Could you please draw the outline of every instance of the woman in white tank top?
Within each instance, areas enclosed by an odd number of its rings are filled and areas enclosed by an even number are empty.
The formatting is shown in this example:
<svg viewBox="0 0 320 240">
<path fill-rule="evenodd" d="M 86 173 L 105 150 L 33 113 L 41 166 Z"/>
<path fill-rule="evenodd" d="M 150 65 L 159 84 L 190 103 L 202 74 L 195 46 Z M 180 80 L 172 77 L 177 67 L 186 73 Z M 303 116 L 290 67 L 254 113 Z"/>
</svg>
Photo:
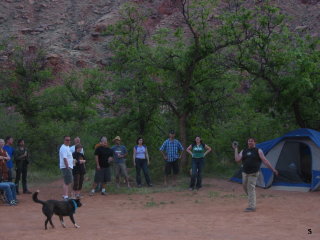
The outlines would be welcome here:
<svg viewBox="0 0 320 240">
<path fill-rule="evenodd" d="M 136 168 L 136 178 L 137 186 L 139 187 L 143 186 L 141 184 L 141 170 L 143 171 L 147 185 L 150 187 L 152 186 L 152 185 L 148 171 L 148 165 L 150 164 L 149 157 L 148 153 L 147 148 L 144 144 L 143 146 L 143 138 L 139 137 L 136 142 L 137 144 L 133 149 L 133 163 Z"/>
</svg>

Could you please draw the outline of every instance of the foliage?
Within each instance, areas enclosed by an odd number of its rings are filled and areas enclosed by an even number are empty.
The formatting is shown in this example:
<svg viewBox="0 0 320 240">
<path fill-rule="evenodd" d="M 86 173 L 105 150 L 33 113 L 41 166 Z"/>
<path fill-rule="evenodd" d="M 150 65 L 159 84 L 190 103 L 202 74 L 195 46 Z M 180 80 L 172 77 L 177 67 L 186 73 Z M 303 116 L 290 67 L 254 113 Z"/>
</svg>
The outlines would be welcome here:
<svg viewBox="0 0 320 240">
<path fill-rule="evenodd" d="M 194 141 L 195 136 L 201 136 L 204 142 L 214 149 L 206 158 L 206 173 L 217 176 L 228 175 L 235 166 L 233 159 L 233 152 L 230 145 L 233 140 L 238 140 L 244 148 L 247 137 L 254 136 L 260 142 L 277 136 L 296 127 L 311 127 L 319 130 L 319 99 L 319 44 L 317 39 L 291 32 L 286 26 L 286 17 L 276 8 L 266 1 L 256 3 L 256 8 L 248 8 L 245 2 L 234 0 L 226 1 L 224 5 L 217 1 L 207 0 L 192 1 L 180 0 L 174 12 L 179 28 L 161 28 L 151 31 L 146 25 L 146 21 L 150 16 L 150 12 L 139 5 L 131 3 L 122 6 L 120 21 L 108 27 L 105 33 L 107 48 L 112 54 L 105 69 L 87 69 L 62 76 L 65 80 L 63 85 L 47 86 L 52 77 L 51 72 L 45 65 L 45 53 L 41 50 L 18 48 L 12 56 L 13 69 L 1 72 L 1 113 L 0 126 L 1 134 L 12 135 L 16 138 L 24 137 L 29 148 L 35 168 L 57 167 L 58 151 L 64 135 L 80 136 L 88 160 L 88 169 L 93 169 L 95 164 L 93 160 L 94 146 L 102 135 L 106 135 L 111 146 L 112 140 L 117 134 L 123 139 L 123 143 L 129 150 L 127 165 L 134 172 L 132 161 L 132 151 L 138 136 L 143 136 L 149 151 L 151 162 L 150 169 L 153 180 L 162 178 L 163 172 L 163 160 L 158 149 L 166 138 L 169 128 L 178 130 L 177 137 L 186 147 Z M 182 164 L 186 172 L 191 160 L 189 156 L 184 156 Z M 6 114 L 14 108 L 15 114 Z"/>
</svg>

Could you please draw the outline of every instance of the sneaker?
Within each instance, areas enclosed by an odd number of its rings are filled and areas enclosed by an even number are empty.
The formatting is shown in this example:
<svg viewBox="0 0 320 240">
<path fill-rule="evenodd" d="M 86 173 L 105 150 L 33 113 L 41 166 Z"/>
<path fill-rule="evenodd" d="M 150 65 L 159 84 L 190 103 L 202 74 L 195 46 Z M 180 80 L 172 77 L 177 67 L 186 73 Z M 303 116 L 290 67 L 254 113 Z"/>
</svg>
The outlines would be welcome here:
<svg viewBox="0 0 320 240">
<path fill-rule="evenodd" d="M 257 210 L 254 208 L 249 207 L 245 209 L 244 212 L 254 212 Z"/>
<path fill-rule="evenodd" d="M 90 191 L 89 194 L 89 196 L 94 196 L 95 192 Z"/>
<path fill-rule="evenodd" d="M 101 195 L 107 195 L 107 192 L 101 192 Z"/>
<path fill-rule="evenodd" d="M 11 200 L 9 203 L 10 206 L 16 206 L 17 205 L 15 201 L 16 200 Z"/>
<path fill-rule="evenodd" d="M 148 187 L 153 187 L 153 184 L 149 183 L 151 184 L 148 184 Z"/>
<path fill-rule="evenodd" d="M 16 199 L 14 200 L 17 205 L 19 202 L 19 201 L 20 200 Z"/>
</svg>

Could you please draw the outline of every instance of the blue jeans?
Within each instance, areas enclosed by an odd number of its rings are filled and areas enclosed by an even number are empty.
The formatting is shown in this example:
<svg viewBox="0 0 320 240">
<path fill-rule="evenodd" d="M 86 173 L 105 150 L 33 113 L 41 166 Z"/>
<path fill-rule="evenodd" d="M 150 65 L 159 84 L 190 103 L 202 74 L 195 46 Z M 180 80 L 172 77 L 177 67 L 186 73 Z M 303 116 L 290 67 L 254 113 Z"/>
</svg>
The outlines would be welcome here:
<svg viewBox="0 0 320 240">
<path fill-rule="evenodd" d="M 147 185 L 150 185 L 151 183 L 150 177 L 148 171 L 147 159 L 141 159 L 137 158 L 135 159 L 136 169 L 136 181 L 138 185 L 141 185 L 141 168 L 144 174 Z"/>
<path fill-rule="evenodd" d="M 16 200 L 16 185 L 14 183 L 10 182 L 0 182 L 0 190 L 3 190 L 4 191 L 8 202 L 11 202 L 12 200 Z"/>
<path fill-rule="evenodd" d="M 192 172 L 190 184 L 190 188 L 194 188 L 196 184 L 197 189 L 202 187 L 202 174 L 204 163 L 204 158 L 192 158 Z"/>
</svg>

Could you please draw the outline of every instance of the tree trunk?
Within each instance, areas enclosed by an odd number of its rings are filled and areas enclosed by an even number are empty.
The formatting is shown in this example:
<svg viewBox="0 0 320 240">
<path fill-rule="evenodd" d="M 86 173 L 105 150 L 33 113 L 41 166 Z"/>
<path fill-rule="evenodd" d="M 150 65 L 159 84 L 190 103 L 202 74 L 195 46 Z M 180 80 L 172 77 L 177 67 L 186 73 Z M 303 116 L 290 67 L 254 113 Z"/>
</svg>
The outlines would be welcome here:
<svg viewBox="0 0 320 240">
<path fill-rule="evenodd" d="M 293 108 L 296 121 L 296 122 L 301 128 L 305 128 L 307 127 L 306 124 L 301 115 L 299 103 L 300 102 L 296 101 L 293 104 Z"/>
<path fill-rule="evenodd" d="M 179 118 L 179 124 L 180 136 L 180 140 L 185 150 L 188 146 L 187 145 L 187 128 L 186 130 L 187 122 L 187 113 L 183 113 Z M 181 159 L 181 166 L 183 170 L 185 168 L 187 164 L 186 151 L 183 151 Z"/>
</svg>

